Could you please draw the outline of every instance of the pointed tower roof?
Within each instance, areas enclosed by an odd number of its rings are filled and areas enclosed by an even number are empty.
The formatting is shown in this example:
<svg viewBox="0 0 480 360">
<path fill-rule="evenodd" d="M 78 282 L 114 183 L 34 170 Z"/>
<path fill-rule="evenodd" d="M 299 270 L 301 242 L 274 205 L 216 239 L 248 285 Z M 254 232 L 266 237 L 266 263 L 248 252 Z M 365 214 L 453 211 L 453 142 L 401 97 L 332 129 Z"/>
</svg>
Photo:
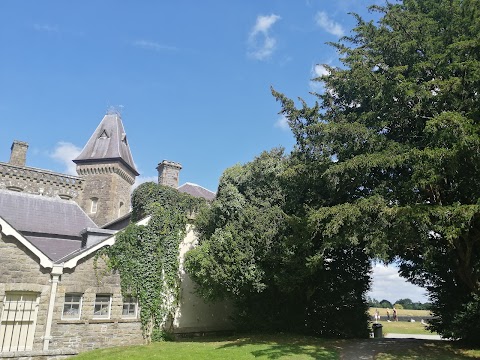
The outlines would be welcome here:
<svg viewBox="0 0 480 360">
<path fill-rule="evenodd" d="M 137 176 L 139 175 L 134 163 L 128 143 L 127 138 L 120 115 L 117 113 L 107 113 L 102 120 L 78 157 L 73 160 L 76 164 L 85 164 L 100 161 L 118 161 L 122 163 Z"/>
</svg>

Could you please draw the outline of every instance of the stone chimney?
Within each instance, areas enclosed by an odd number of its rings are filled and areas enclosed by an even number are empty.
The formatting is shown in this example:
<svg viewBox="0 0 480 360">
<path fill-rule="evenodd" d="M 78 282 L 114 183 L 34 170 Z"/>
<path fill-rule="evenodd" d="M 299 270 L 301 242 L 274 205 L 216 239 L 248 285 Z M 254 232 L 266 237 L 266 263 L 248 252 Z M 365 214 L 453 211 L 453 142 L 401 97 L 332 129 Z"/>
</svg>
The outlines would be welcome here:
<svg viewBox="0 0 480 360">
<path fill-rule="evenodd" d="M 158 183 L 162 185 L 169 186 L 177 189 L 179 185 L 179 173 L 182 168 L 181 164 L 165 160 L 158 164 L 157 168 L 158 172 Z"/>
<path fill-rule="evenodd" d="M 16 140 L 15 139 L 11 147 L 11 154 L 9 163 L 13 165 L 21 166 L 25 166 L 26 162 L 26 155 L 28 147 L 28 143 Z"/>
</svg>

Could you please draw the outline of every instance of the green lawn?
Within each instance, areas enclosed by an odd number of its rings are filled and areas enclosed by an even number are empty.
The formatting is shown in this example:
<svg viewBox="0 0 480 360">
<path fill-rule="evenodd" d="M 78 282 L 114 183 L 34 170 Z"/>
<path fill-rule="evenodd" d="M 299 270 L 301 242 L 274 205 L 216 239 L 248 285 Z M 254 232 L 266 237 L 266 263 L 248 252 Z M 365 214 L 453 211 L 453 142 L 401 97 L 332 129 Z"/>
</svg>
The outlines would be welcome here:
<svg viewBox="0 0 480 360">
<path fill-rule="evenodd" d="M 437 334 L 426 330 L 424 325 L 419 322 L 413 322 L 402 321 L 394 322 L 380 321 L 379 323 L 383 326 L 382 330 L 384 335 L 389 333 L 406 334 Z"/>
<path fill-rule="evenodd" d="M 256 359 L 292 359 L 305 360 L 318 359 L 333 360 L 340 359 L 338 351 L 333 343 L 318 338 L 286 335 L 255 335 L 250 337 L 231 337 L 226 339 L 216 338 L 205 338 L 172 342 L 164 342 L 141 346 L 135 346 L 96 350 L 76 356 L 74 360 L 123 359 L 143 359 L 193 360 Z"/>
<path fill-rule="evenodd" d="M 471 350 L 459 349 L 447 341 L 428 341 L 414 340 L 410 342 L 379 342 L 374 339 L 366 340 L 327 340 L 311 337 L 280 334 L 274 335 L 262 335 L 256 334 L 250 336 L 202 338 L 170 342 L 164 342 L 141 346 L 129 346 L 91 351 L 74 357 L 75 360 L 123 359 L 142 360 L 146 359 L 185 360 L 213 360 L 228 359 L 236 360 L 251 359 L 280 360 L 284 359 L 307 360 L 319 359 L 329 360 L 340 359 L 343 351 L 348 348 L 356 357 L 358 345 L 359 352 L 367 350 L 372 355 L 372 349 L 375 349 L 375 360 L 465 360 L 475 358 L 480 359 L 480 350 Z"/>
</svg>

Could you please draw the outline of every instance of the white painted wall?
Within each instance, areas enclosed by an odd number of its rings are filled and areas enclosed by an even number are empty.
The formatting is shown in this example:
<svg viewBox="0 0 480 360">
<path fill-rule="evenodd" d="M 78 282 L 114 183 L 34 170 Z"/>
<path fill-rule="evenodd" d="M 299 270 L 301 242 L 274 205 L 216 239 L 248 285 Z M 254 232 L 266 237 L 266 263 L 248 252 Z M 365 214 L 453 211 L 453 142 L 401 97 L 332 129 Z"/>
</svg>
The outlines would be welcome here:
<svg viewBox="0 0 480 360">
<path fill-rule="evenodd" d="M 182 242 L 180 246 L 180 263 L 179 270 L 181 281 L 179 307 L 174 320 L 174 330 L 176 333 L 199 332 L 218 331 L 234 329 L 230 319 L 232 308 L 231 304 L 227 301 L 206 304 L 204 300 L 194 293 L 195 289 L 195 285 L 184 269 L 184 260 L 186 252 L 194 247 L 198 244 L 198 240 L 196 236 L 192 225 L 188 225 L 186 237 Z"/>
</svg>

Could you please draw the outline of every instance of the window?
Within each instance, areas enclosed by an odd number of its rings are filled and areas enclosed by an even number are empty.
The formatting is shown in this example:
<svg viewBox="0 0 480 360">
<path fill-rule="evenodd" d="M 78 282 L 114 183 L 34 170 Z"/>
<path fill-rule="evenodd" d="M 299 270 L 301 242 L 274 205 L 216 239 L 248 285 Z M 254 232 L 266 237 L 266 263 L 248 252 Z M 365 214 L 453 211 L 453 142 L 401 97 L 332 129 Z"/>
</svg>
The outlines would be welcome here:
<svg viewBox="0 0 480 360">
<path fill-rule="evenodd" d="M 80 294 L 74 294 L 69 293 L 65 294 L 64 306 L 62 315 L 62 319 L 80 319 L 82 299 L 82 295 Z"/>
<path fill-rule="evenodd" d="M 96 295 L 95 303 L 94 308 L 94 313 L 93 317 L 96 318 L 108 319 L 110 318 L 110 314 L 111 296 L 109 295 Z"/>
<path fill-rule="evenodd" d="M 98 198 L 94 198 L 96 197 L 92 198 L 91 199 L 91 211 L 89 212 L 94 213 L 98 212 L 97 211 L 98 205 Z"/>
<path fill-rule="evenodd" d="M 136 298 L 130 297 L 126 297 L 123 301 L 122 317 L 127 317 L 136 318 L 137 316 L 137 302 Z"/>
<path fill-rule="evenodd" d="M 119 203 L 118 217 L 119 217 L 123 215 L 123 211 L 124 203 L 122 202 Z"/>
</svg>

